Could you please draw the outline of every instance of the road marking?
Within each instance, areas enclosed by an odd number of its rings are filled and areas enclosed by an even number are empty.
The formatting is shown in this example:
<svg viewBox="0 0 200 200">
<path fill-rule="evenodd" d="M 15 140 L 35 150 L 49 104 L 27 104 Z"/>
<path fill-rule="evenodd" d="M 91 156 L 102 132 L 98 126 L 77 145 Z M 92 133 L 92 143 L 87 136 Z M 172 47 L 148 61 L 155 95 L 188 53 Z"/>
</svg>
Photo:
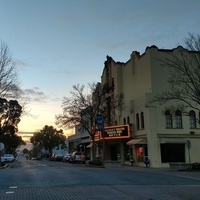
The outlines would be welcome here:
<svg viewBox="0 0 200 200">
<path fill-rule="evenodd" d="M 8 188 L 13 189 L 17 189 L 19 187 L 15 186 L 11 186 Z"/>
<path fill-rule="evenodd" d="M 7 191 L 6 194 L 13 194 L 15 192 L 13 191 Z"/>
<path fill-rule="evenodd" d="M 10 186 L 9 189 L 17 189 L 19 187 L 15 186 Z M 14 194 L 16 192 L 12 191 L 7 191 L 6 194 Z"/>
<path fill-rule="evenodd" d="M 46 167 L 48 165 L 44 164 L 39 164 L 36 166 Z"/>
</svg>

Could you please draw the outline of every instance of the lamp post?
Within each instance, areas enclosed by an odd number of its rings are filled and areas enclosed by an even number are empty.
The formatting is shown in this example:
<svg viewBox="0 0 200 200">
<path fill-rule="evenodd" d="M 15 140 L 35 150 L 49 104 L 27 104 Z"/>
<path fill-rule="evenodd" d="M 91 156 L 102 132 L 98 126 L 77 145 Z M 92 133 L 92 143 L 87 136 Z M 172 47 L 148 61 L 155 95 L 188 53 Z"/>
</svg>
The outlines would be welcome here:
<svg viewBox="0 0 200 200">
<path fill-rule="evenodd" d="M 191 141 L 189 140 L 187 140 L 187 144 L 188 152 L 189 159 L 189 163 L 191 163 L 190 153 L 191 145 Z"/>
</svg>

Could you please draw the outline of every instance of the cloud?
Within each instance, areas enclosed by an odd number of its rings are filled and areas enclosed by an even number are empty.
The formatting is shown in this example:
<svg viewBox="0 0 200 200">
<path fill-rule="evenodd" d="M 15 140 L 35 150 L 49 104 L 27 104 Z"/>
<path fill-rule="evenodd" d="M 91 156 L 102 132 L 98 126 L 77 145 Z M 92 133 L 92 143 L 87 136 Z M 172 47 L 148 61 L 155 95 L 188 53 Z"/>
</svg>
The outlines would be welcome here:
<svg viewBox="0 0 200 200">
<path fill-rule="evenodd" d="M 28 66 L 30 65 L 25 62 L 17 59 L 14 59 L 13 62 L 18 68 L 24 68 Z"/>
<path fill-rule="evenodd" d="M 30 102 L 28 103 L 33 102 L 31 103 L 36 102 L 47 102 L 48 97 L 47 96 L 45 93 L 40 90 L 40 88 L 36 87 L 32 88 L 25 89 L 19 88 L 18 92 L 19 96 L 19 99 L 23 100 L 25 102 Z"/>
<path fill-rule="evenodd" d="M 48 98 L 45 93 L 40 90 L 40 88 L 36 87 L 30 89 L 26 89 L 24 90 L 24 94 L 30 101 L 39 102 L 46 102 L 46 101 Z"/>
<path fill-rule="evenodd" d="M 63 99 L 59 97 L 58 97 L 51 98 L 51 101 L 56 102 L 58 102 L 62 100 Z"/>
</svg>

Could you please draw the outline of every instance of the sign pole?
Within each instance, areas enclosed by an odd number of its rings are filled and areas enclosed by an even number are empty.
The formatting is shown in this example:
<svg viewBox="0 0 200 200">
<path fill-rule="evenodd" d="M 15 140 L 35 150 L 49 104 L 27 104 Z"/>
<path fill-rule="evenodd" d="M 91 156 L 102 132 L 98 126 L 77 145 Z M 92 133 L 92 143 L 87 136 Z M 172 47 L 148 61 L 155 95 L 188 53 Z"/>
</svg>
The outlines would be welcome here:
<svg viewBox="0 0 200 200">
<path fill-rule="evenodd" d="M 103 150 L 102 148 L 103 153 L 102 157 L 103 163 L 105 159 L 105 136 L 104 125 L 103 118 L 102 114 L 97 114 L 96 118 L 97 122 L 98 130 L 101 131 L 103 138 Z"/>
<path fill-rule="evenodd" d="M 105 160 L 105 137 L 104 124 L 103 124 L 102 128 L 103 142 L 103 163 Z"/>
</svg>

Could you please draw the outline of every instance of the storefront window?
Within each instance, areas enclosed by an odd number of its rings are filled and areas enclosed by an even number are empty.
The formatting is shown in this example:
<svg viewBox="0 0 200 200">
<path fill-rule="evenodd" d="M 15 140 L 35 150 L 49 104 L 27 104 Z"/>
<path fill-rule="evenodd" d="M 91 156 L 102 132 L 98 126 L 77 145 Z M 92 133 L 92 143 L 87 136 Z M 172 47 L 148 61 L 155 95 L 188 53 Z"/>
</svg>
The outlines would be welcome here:
<svg viewBox="0 0 200 200">
<path fill-rule="evenodd" d="M 135 146 L 136 156 L 137 162 L 144 162 L 144 157 L 148 157 L 147 146 L 146 144 L 139 144 Z"/>
<path fill-rule="evenodd" d="M 161 161 L 162 163 L 171 162 L 185 162 L 185 144 L 173 144 L 168 143 L 164 144 L 161 144 Z"/>
</svg>

